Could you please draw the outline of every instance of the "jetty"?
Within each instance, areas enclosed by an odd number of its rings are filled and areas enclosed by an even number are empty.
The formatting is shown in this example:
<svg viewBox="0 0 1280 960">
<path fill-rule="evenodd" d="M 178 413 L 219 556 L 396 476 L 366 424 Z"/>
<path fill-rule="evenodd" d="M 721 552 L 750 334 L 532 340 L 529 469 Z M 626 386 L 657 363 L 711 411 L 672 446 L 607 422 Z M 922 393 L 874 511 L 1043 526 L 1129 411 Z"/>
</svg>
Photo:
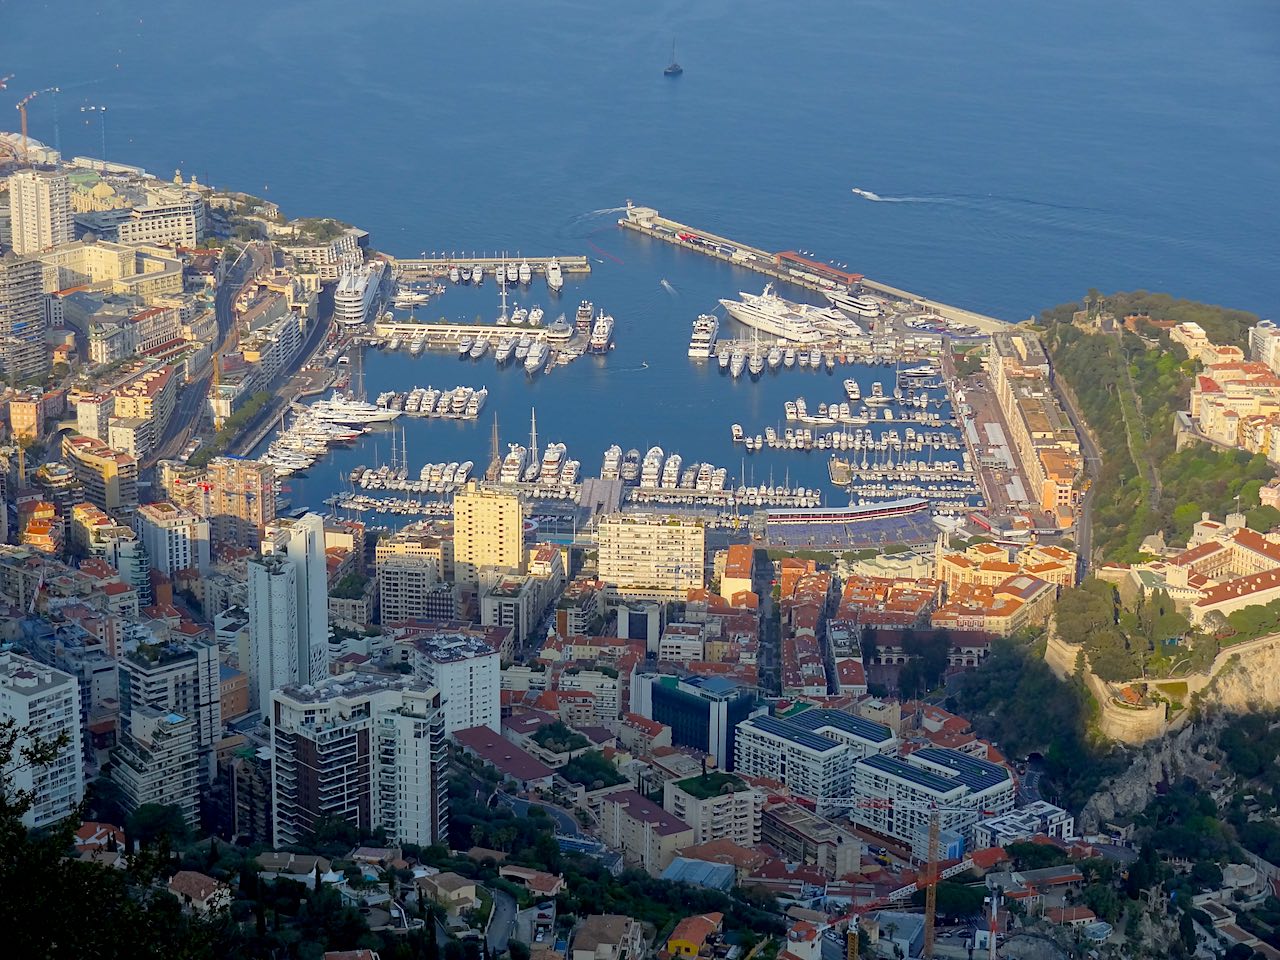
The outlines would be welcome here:
<svg viewBox="0 0 1280 960">
<path fill-rule="evenodd" d="M 584 255 L 570 255 L 554 257 L 492 256 L 485 254 L 473 254 L 459 253 L 441 257 L 396 259 L 392 261 L 397 275 L 408 281 L 426 280 L 447 277 L 453 267 L 470 268 L 481 266 L 488 280 L 492 281 L 496 268 L 501 265 L 528 263 L 534 275 L 545 275 L 547 264 L 553 260 L 558 260 L 563 274 L 589 274 L 591 270 L 590 259 Z"/>
<path fill-rule="evenodd" d="M 868 291 L 936 315 L 950 322 L 970 326 L 989 334 L 1010 327 L 1007 322 L 925 297 L 810 258 L 795 251 L 770 252 L 664 217 L 654 208 L 635 205 L 628 200 L 625 216 L 618 220 L 619 226 L 700 254 L 814 291 Z"/>
</svg>

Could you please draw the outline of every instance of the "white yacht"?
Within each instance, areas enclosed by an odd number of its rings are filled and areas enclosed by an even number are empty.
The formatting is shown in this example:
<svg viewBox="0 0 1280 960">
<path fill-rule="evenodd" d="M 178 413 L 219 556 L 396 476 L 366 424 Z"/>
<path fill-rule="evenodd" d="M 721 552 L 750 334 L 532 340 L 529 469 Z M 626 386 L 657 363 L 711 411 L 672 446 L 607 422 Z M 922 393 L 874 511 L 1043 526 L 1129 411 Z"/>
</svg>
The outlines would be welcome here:
<svg viewBox="0 0 1280 960">
<path fill-rule="evenodd" d="M 519 482 L 523 475 L 527 460 L 527 450 L 524 446 L 517 444 L 510 444 L 508 453 L 503 460 L 499 475 L 500 482 L 510 483 Z"/>
<path fill-rule="evenodd" d="M 484 272 L 482 265 L 477 264 L 472 271 L 471 282 L 476 285 L 480 285 L 483 282 Z"/>
<path fill-rule="evenodd" d="M 604 455 L 601 472 L 601 478 L 607 480 L 616 480 L 620 478 L 620 469 L 622 458 L 622 449 L 616 444 L 609 447 Z"/>
<path fill-rule="evenodd" d="M 678 484 L 681 474 L 682 458 L 679 453 L 672 453 L 667 459 L 664 466 L 661 477 L 661 485 L 663 488 L 674 489 Z"/>
<path fill-rule="evenodd" d="M 507 363 L 511 359 L 516 343 L 516 338 L 513 336 L 505 336 L 499 342 L 495 350 L 495 360 L 500 365 Z"/>
<path fill-rule="evenodd" d="M 825 291 L 824 295 L 836 309 L 850 316 L 873 319 L 881 315 L 881 306 L 879 301 L 868 295 L 854 295 L 847 291 Z"/>
<path fill-rule="evenodd" d="M 693 325 L 691 338 L 688 350 L 688 356 L 695 359 L 708 359 L 711 355 L 719 325 L 719 320 L 715 315 L 709 314 L 698 315 Z"/>
<path fill-rule="evenodd" d="M 546 279 L 549 290 L 554 293 L 558 293 L 563 288 L 563 280 L 562 271 L 558 260 L 553 259 L 548 262 L 546 269 Z"/>
<path fill-rule="evenodd" d="M 532 338 L 526 333 L 521 335 L 515 346 L 514 355 L 517 360 L 523 361 L 528 355 L 533 343 Z"/>
<path fill-rule="evenodd" d="M 745 349 L 740 346 L 736 346 L 732 352 L 730 360 L 730 373 L 735 378 L 740 377 L 745 368 L 747 360 L 747 355 Z"/>
<path fill-rule="evenodd" d="M 455 284 L 459 283 L 461 278 L 459 269 L 457 265 L 451 265 L 449 273 L 449 278 L 451 282 Z"/>
<path fill-rule="evenodd" d="M 532 271 L 530 265 L 527 261 L 522 261 L 518 268 L 518 277 L 519 281 L 522 285 L 526 285 L 530 284 L 532 277 Z"/>
<path fill-rule="evenodd" d="M 614 319 L 610 316 L 601 312 L 600 316 L 594 322 L 588 345 L 588 351 L 597 354 L 607 353 L 611 344 L 614 326 Z"/>
<path fill-rule="evenodd" d="M 512 284 L 517 283 L 519 279 L 519 269 L 517 265 L 513 263 L 507 263 L 505 269 L 505 282 Z"/>
<path fill-rule="evenodd" d="M 780 347 L 774 346 L 768 352 L 766 359 L 767 364 L 769 369 L 776 371 L 782 363 L 784 355 Z"/>
<path fill-rule="evenodd" d="M 655 446 L 649 449 L 644 458 L 640 473 L 640 486 L 647 488 L 656 488 L 660 478 L 665 455 L 661 447 Z"/>
<path fill-rule="evenodd" d="M 317 401 L 308 408 L 309 415 L 319 421 L 348 424 L 359 424 L 389 422 L 400 416 L 401 411 L 380 407 L 378 405 L 348 398 L 336 392 L 332 397 Z"/>
<path fill-rule="evenodd" d="M 787 347 L 784 353 L 783 362 L 784 367 L 791 368 L 795 366 L 796 362 L 796 352 L 794 348 Z"/>
<path fill-rule="evenodd" d="M 343 270 L 334 292 L 334 318 L 338 323 L 349 326 L 363 325 L 370 317 L 370 312 L 381 288 L 385 266 L 384 262 L 375 260 L 365 264 L 351 264 Z"/>
<path fill-rule="evenodd" d="M 528 321 L 530 325 L 535 327 L 541 325 L 544 315 L 543 309 L 539 306 L 535 306 L 528 311 Z"/>
<path fill-rule="evenodd" d="M 549 346 L 544 342 L 540 340 L 534 342 L 528 352 L 525 362 L 525 368 L 528 373 L 535 374 L 543 368 L 549 356 Z"/>
<path fill-rule="evenodd" d="M 777 296 L 771 283 L 766 285 L 762 294 L 756 295 L 740 292 L 740 301 L 725 299 L 719 301 L 735 320 L 766 333 L 799 343 L 816 343 L 822 339 L 822 335 L 809 320 L 804 317 L 795 305 Z"/>
</svg>

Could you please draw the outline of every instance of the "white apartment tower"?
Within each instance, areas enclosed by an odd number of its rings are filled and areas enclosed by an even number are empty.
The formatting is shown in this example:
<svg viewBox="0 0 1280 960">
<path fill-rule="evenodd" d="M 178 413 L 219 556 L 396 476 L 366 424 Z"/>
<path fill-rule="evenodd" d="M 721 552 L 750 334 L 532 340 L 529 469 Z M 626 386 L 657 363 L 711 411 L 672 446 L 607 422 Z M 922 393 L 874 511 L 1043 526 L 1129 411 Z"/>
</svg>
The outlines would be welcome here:
<svg viewBox="0 0 1280 960">
<path fill-rule="evenodd" d="M 208 521 L 168 501 L 140 505 L 135 518 L 136 529 L 150 557 L 152 567 L 170 577 L 180 570 L 197 569 L 203 574 L 210 571 L 210 527 Z"/>
<path fill-rule="evenodd" d="M 303 684 L 316 682 L 328 675 L 328 575 L 325 551 L 324 520 L 319 514 L 309 513 L 298 519 L 278 518 L 267 525 L 261 547 L 262 556 L 281 555 L 294 566 L 297 669 L 297 677 L 289 681 Z M 285 685 L 277 682 L 275 688 Z"/>
<path fill-rule="evenodd" d="M 296 565 L 281 555 L 273 554 L 250 560 L 247 565 L 248 580 L 250 708 L 266 711 L 272 690 L 300 683 L 298 625 Z"/>
<path fill-rule="evenodd" d="M 8 178 L 9 186 L 13 249 L 18 254 L 33 254 L 74 240 L 74 223 L 72 214 L 70 186 L 67 175 L 59 171 L 24 170 L 13 174 Z"/>
<path fill-rule="evenodd" d="M 34 806 L 23 815 L 23 824 L 29 828 L 46 827 L 72 814 L 84 795 L 79 683 L 74 676 L 11 653 L 0 653 L 0 719 L 13 720 L 21 732 L 30 727 L 35 740 L 48 743 L 65 734 L 67 741 L 52 764 L 46 767 L 30 767 L 15 760 L 5 773 L 11 789 L 31 792 L 34 796 Z M 19 750 L 32 739 L 24 733 L 15 744 Z"/>
<path fill-rule="evenodd" d="M 599 552 L 599 577 L 621 596 L 658 599 L 677 597 L 683 598 L 689 589 L 701 589 L 704 585 L 705 547 L 705 529 L 700 521 L 654 514 L 614 513 L 601 518 L 598 530 Z"/>
<path fill-rule="evenodd" d="M 454 498 L 454 559 L 457 582 L 484 587 L 503 575 L 523 573 L 526 560 L 523 542 L 525 507 L 519 496 L 499 491 L 482 490 L 472 481 Z"/>
<path fill-rule="evenodd" d="M 413 657 L 414 673 L 420 681 L 438 689 L 443 697 L 445 728 L 447 735 L 462 729 L 480 726 L 488 727 L 496 733 L 500 732 L 500 691 L 501 685 L 500 652 L 484 639 L 484 634 L 458 625 L 443 625 L 434 633 L 416 638 Z"/>
<path fill-rule="evenodd" d="M 393 841 L 426 845 L 447 840 L 448 813 L 446 767 L 447 755 L 441 695 L 436 689 L 406 677 L 352 673 L 317 684 L 274 691 L 269 702 L 272 742 L 272 802 L 275 846 L 302 842 L 321 819 L 338 818 L 367 831 L 382 827 Z"/>
</svg>

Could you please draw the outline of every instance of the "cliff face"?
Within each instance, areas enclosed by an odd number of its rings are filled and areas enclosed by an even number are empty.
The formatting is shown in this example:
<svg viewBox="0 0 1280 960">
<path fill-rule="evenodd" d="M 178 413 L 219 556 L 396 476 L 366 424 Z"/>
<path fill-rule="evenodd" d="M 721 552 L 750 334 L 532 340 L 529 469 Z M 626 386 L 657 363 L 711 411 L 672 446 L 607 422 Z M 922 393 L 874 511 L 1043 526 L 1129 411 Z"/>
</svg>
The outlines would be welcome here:
<svg viewBox="0 0 1280 960">
<path fill-rule="evenodd" d="M 1210 708 L 1217 708 L 1229 713 L 1240 713 L 1271 709 L 1280 704 L 1280 643 L 1261 643 L 1239 656 L 1230 656 L 1201 695 L 1203 704 Z"/>
<path fill-rule="evenodd" d="M 1078 827 L 1081 833 L 1094 833 L 1105 823 L 1116 820 L 1124 821 L 1143 811 L 1155 794 L 1155 787 L 1162 782 L 1170 782 L 1185 776 L 1207 780 L 1212 772 L 1206 753 L 1215 745 L 1220 723 L 1210 722 L 1194 726 L 1188 726 L 1175 733 L 1152 742 L 1133 753 L 1132 762 L 1125 772 L 1107 781 L 1087 803 L 1078 820 Z"/>
</svg>

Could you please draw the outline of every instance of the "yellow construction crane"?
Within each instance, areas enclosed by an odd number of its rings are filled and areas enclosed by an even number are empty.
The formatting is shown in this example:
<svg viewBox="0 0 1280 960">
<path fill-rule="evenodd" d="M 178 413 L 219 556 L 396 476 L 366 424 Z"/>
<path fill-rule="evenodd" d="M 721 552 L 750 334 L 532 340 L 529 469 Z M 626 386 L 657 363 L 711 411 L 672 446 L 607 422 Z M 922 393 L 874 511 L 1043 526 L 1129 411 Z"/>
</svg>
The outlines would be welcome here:
<svg viewBox="0 0 1280 960">
<path fill-rule="evenodd" d="M 901 801 L 890 798 L 844 798 L 824 797 L 817 801 L 817 807 L 858 807 L 866 809 L 889 809 L 929 813 L 926 857 L 917 876 L 916 889 L 925 891 L 924 940 L 921 956 L 926 960 L 933 960 L 935 939 L 937 888 L 940 877 L 940 852 L 941 814 L 946 813 L 963 813 L 990 816 L 994 811 L 976 810 L 972 807 Z M 856 960 L 857 939 L 856 918 L 851 919 L 848 960 Z"/>
<path fill-rule="evenodd" d="M 27 106 L 32 100 L 45 93 L 52 93 L 56 94 L 60 92 L 60 87 L 51 87 L 40 90 L 33 91 L 23 98 L 15 105 L 20 114 L 21 137 L 22 147 L 22 159 L 23 163 L 29 163 L 28 138 L 28 123 Z"/>
</svg>

